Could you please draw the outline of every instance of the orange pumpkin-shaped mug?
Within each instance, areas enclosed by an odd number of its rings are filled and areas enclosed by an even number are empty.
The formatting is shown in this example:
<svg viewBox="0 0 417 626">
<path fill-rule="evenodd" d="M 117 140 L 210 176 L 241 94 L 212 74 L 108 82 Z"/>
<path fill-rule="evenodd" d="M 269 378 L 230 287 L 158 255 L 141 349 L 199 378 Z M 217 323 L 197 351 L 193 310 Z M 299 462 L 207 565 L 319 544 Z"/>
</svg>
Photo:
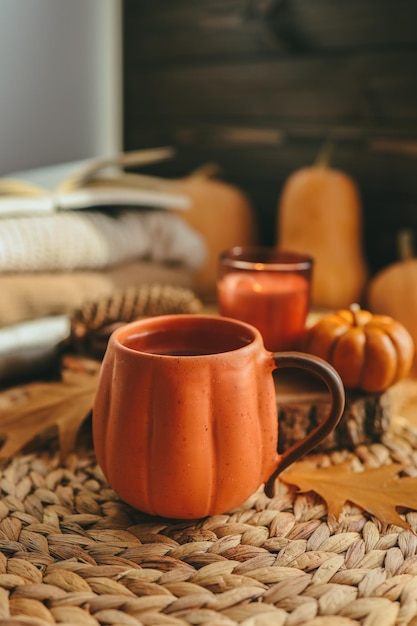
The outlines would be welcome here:
<svg viewBox="0 0 417 626">
<path fill-rule="evenodd" d="M 93 411 L 93 438 L 97 459 L 109 483 L 122 500 L 143 512 L 170 518 L 195 519 L 227 511 L 242 503 L 264 483 L 270 495 L 277 474 L 316 445 L 335 427 L 343 412 L 344 392 L 342 381 L 332 366 L 319 358 L 295 352 L 271 353 L 265 349 L 260 332 L 249 324 L 229 318 L 191 314 L 175 314 L 141 319 L 118 328 L 111 336 L 103 361 Z M 328 417 L 306 437 L 282 454 L 278 454 L 278 420 L 276 394 L 272 371 L 288 367 L 302 368 L 316 374 L 326 383 L 331 395 L 331 407 Z"/>
</svg>

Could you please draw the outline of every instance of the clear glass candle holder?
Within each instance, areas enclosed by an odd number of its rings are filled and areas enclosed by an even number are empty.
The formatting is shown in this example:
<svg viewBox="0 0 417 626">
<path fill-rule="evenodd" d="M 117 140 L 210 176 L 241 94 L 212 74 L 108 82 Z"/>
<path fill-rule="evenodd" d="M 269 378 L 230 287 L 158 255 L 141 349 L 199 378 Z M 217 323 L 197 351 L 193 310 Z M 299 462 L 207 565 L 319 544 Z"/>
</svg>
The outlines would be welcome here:
<svg viewBox="0 0 417 626">
<path fill-rule="evenodd" d="M 307 316 L 310 308 L 312 274 L 314 261 L 311 256 L 270 247 L 256 247 L 235 247 L 225 251 L 219 256 L 217 290 L 219 313 L 224 316 L 241 320 L 253 325 L 261 332 L 266 348 L 273 352 L 299 349 L 305 332 Z"/>
</svg>

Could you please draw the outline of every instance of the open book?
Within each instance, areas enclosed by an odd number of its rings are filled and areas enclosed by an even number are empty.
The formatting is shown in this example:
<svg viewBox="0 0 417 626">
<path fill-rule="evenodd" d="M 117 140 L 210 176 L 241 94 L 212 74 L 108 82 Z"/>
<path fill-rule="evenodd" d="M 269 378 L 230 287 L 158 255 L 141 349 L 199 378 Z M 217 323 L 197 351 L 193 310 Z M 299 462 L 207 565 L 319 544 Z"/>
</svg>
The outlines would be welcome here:
<svg viewBox="0 0 417 626">
<path fill-rule="evenodd" d="M 173 150 L 169 148 L 158 148 L 124 153 L 113 158 L 91 160 L 55 166 L 11 175 L 0 179 L 0 218 L 21 216 L 49 214 L 64 210 L 82 209 L 104 207 L 135 207 L 185 209 L 189 208 L 191 202 L 187 196 L 173 192 L 163 180 L 152 176 L 125 172 L 123 168 L 136 166 L 164 160 L 173 156 Z"/>
</svg>

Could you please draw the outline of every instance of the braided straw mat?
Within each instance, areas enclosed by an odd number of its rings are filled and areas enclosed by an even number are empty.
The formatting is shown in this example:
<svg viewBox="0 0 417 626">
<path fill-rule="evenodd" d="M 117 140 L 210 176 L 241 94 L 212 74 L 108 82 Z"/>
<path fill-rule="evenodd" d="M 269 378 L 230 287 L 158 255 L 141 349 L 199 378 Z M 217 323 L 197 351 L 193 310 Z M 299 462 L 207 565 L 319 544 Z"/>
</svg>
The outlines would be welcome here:
<svg viewBox="0 0 417 626">
<path fill-rule="evenodd" d="M 312 493 L 301 495 L 277 479 L 275 496 L 269 500 L 261 489 L 237 510 L 194 522 L 172 521 L 145 516 L 121 502 L 107 484 L 95 460 L 90 446 L 60 464 L 56 450 L 45 450 L 18 455 L 1 469 L 0 479 L 0 625 L 126 625 L 299 626 L 366 626 L 417 625 L 417 536 L 412 531 L 385 525 L 354 506 L 346 506 L 340 520 L 328 520 L 324 502 Z M 340 462 L 353 455 L 362 467 L 374 467 L 397 460 L 405 464 L 409 475 L 417 475 L 417 434 L 403 418 L 395 419 L 383 442 L 357 448 L 354 452 L 340 451 L 312 456 L 322 466 Z M 417 512 L 405 514 L 412 528 L 417 530 Z"/>
</svg>

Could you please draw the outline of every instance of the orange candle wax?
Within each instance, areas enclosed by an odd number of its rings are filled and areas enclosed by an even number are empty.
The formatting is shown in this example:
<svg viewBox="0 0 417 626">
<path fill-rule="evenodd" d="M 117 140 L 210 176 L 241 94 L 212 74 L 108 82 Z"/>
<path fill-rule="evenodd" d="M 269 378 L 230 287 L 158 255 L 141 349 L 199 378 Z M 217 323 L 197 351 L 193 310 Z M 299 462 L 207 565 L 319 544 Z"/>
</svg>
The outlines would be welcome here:
<svg viewBox="0 0 417 626">
<path fill-rule="evenodd" d="M 274 352 L 296 349 L 304 333 L 306 320 L 309 308 L 309 282 L 307 278 L 298 274 L 289 272 L 247 271 L 242 272 L 236 271 L 224 275 L 218 282 L 218 290 L 219 310 L 221 315 L 236 318 L 251 324 L 259 329 L 263 337 L 266 348 Z"/>
</svg>

